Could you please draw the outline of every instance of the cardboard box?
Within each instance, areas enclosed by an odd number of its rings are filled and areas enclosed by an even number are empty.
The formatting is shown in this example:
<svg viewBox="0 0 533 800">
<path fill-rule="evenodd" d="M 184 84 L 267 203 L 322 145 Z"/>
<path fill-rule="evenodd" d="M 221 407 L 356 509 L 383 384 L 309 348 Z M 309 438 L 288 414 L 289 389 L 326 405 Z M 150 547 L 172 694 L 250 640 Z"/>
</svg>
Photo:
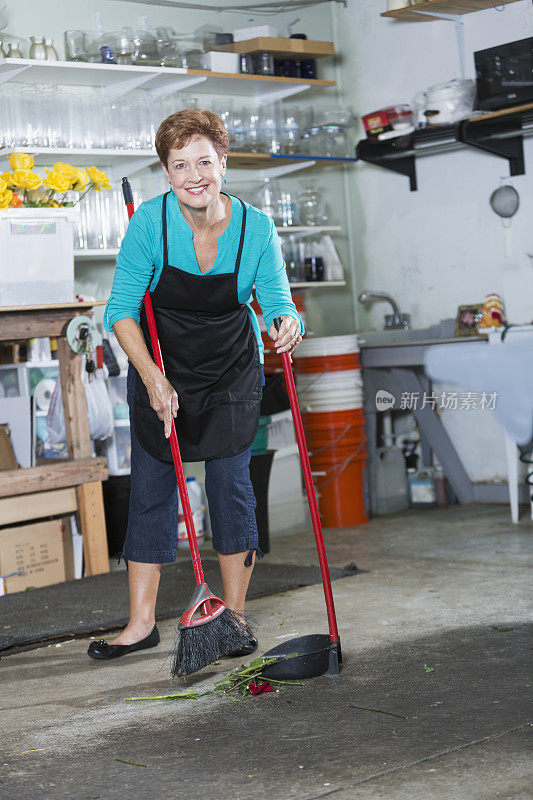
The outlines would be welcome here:
<svg viewBox="0 0 533 800">
<path fill-rule="evenodd" d="M 23 573 L 4 579 L 4 593 L 9 594 L 31 588 L 36 588 L 74 579 L 72 536 L 69 516 L 48 521 L 0 529 L 0 576 L 23 569 Z"/>
</svg>

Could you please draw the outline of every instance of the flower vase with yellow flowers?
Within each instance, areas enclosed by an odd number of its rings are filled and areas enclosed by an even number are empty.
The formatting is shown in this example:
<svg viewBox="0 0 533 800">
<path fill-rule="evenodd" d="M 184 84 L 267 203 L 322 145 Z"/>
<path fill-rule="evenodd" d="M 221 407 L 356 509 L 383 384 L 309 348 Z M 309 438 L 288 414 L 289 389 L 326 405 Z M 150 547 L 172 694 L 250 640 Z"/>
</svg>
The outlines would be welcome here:
<svg viewBox="0 0 533 800">
<path fill-rule="evenodd" d="M 21 153 L 13 153 L 7 156 L 11 170 L 0 173 L 0 209 L 25 208 L 51 208 L 72 207 L 78 204 L 88 192 L 106 190 L 111 188 L 108 176 L 93 166 L 83 169 L 61 162 L 56 162 L 51 170 L 46 168 L 47 177 L 43 179 L 34 169 L 34 160 L 32 155 Z M 70 192 L 78 192 L 78 198 L 73 200 Z"/>
</svg>

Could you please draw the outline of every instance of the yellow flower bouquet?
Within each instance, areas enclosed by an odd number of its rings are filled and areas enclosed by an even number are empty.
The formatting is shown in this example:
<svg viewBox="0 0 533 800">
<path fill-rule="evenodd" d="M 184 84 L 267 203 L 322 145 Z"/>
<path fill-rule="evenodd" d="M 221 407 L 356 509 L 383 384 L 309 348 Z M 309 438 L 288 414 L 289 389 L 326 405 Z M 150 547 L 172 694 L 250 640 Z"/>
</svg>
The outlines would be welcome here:
<svg viewBox="0 0 533 800">
<path fill-rule="evenodd" d="M 82 169 L 63 162 L 56 162 L 51 170 L 46 169 L 47 175 L 44 179 L 34 170 L 34 161 L 33 156 L 21 153 L 12 153 L 8 157 L 11 170 L 0 173 L 0 209 L 27 207 L 33 208 L 54 207 L 73 207 L 90 191 L 107 190 L 111 188 L 107 174 L 93 166 Z M 78 192 L 79 196 L 75 201 L 68 197 L 71 191 Z"/>
</svg>

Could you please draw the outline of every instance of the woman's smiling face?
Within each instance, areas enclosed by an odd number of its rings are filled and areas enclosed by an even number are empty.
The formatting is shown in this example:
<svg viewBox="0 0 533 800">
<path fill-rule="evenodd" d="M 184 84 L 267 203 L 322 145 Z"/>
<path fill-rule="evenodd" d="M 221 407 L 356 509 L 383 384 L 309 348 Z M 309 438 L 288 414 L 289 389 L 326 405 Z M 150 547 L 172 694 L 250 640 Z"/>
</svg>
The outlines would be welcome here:
<svg viewBox="0 0 533 800">
<path fill-rule="evenodd" d="M 204 208 L 219 197 L 222 179 L 226 172 L 226 155 L 219 156 L 212 143 L 208 138 L 198 136 L 191 139 L 183 148 L 170 150 L 167 167 L 162 167 L 179 201 L 197 209 Z"/>
</svg>

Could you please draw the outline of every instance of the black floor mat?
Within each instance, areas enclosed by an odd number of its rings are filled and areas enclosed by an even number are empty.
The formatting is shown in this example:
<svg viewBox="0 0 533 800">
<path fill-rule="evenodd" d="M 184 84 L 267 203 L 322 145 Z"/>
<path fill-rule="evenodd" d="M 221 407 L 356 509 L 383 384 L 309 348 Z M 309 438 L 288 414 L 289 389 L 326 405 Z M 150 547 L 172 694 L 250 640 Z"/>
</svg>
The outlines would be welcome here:
<svg viewBox="0 0 533 800">
<path fill-rule="evenodd" d="M 123 626 L 129 619 L 128 574 L 123 570 L 5 596 L 0 599 L 0 652 L 13 651 L 30 644 L 38 645 L 51 640 L 63 639 L 73 635 L 91 634 Z M 253 599 L 321 582 L 320 569 L 313 566 L 283 565 L 260 562 L 255 567 L 247 599 Z M 163 567 L 155 617 L 159 620 L 180 616 L 187 605 L 194 586 L 191 563 L 183 561 Z M 206 582 L 216 594 L 223 592 L 217 559 L 204 559 L 203 564 Z M 332 579 L 354 574 L 357 570 L 354 564 L 343 569 L 331 568 L 330 573 Z"/>
</svg>

